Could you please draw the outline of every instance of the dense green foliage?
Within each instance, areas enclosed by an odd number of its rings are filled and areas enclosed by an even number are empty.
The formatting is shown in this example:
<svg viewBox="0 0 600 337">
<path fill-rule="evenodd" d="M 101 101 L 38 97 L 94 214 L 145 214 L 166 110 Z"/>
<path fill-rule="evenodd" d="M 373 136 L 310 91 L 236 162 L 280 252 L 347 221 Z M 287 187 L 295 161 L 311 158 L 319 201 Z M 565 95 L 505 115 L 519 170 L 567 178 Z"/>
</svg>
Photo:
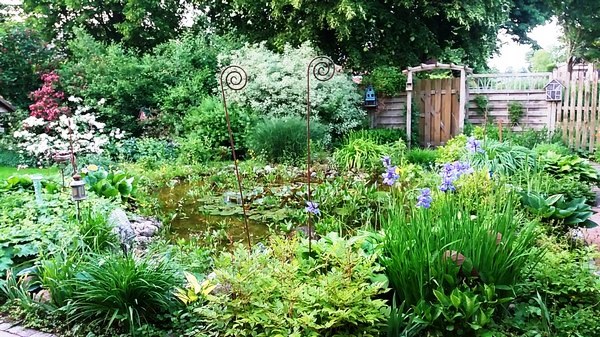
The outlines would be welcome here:
<svg viewBox="0 0 600 337">
<path fill-rule="evenodd" d="M 80 1 L 46 0 L 42 1 L 24 0 L 23 5 L 25 12 L 32 15 L 32 21 L 45 33 L 48 40 L 54 40 L 58 42 L 72 39 L 77 29 L 82 29 L 99 41 L 108 42 L 122 43 L 129 47 L 145 51 L 149 50 L 154 46 L 176 36 L 181 30 L 181 21 L 183 17 L 184 7 L 180 1 L 171 0 L 158 2 L 138 0 L 118 1 Z"/>
<path fill-rule="evenodd" d="M 299 117 L 286 117 L 269 119 L 258 123 L 252 130 L 248 139 L 248 144 L 249 148 L 255 155 L 264 157 L 268 161 L 274 163 L 299 163 L 306 159 L 307 141 L 307 136 L 306 121 Z M 311 148 L 317 149 L 327 145 L 329 139 L 326 127 L 318 122 L 312 120 L 310 128 Z"/>
<path fill-rule="evenodd" d="M 224 39 L 200 35 L 196 36 L 186 35 L 178 41 L 172 41 L 159 45 L 153 52 L 140 56 L 127 51 L 120 45 L 103 43 L 93 39 L 90 35 L 77 31 L 69 46 L 72 56 L 61 68 L 62 83 L 69 94 L 84 98 L 84 104 L 93 107 L 99 114 L 100 120 L 106 122 L 109 126 L 118 127 L 136 135 L 144 131 L 148 133 L 163 135 L 170 130 L 174 132 L 180 131 L 182 120 L 188 111 L 201 103 L 203 97 L 212 93 L 216 87 L 215 74 L 217 70 L 217 55 L 230 46 Z M 149 120 L 143 122 L 137 120 L 142 109 Z"/>
<path fill-rule="evenodd" d="M 420 63 L 433 58 L 440 61 L 462 63 L 483 68 L 488 57 L 495 48 L 495 38 L 500 25 L 509 25 L 513 33 L 524 36 L 530 25 L 541 23 L 536 10 L 544 6 L 519 6 L 509 1 L 474 1 L 467 4 L 457 1 L 441 3 L 432 1 L 412 2 L 408 1 L 368 2 L 358 0 L 325 2 L 316 1 L 300 2 L 285 0 L 274 1 L 265 6 L 261 3 L 245 0 L 228 1 L 202 0 L 199 5 L 207 8 L 208 22 L 220 32 L 234 30 L 248 37 L 252 42 L 267 41 L 270 46 L 281 49 L 288 43 L 298 45 L 305 41 L 311 41 L 326 53 L 356 69 L 370 68 L 376 65 L 394 65 L 403 66 Z M 509 14 L 512 10 L 512 14 L 509 22 Z"/>
<path fill-rule="evenodd" d="M 39 32 L 23 24 L 16 24 L 8 23 L 0 25 L 0 88 L 1 86 L 0 95 L 9 101 L 17 107 L 25 108 L 29 105 L 28 94 L 36 89 L 41 83 L 39 76 L 40 73 L 49 67 L 52 60 L 53 52 L 41 37 Z"/>
<path fill-rule="evenodd" d="M 306 242 L 273 240 L 267 249 L 249 251 L 241 246 L 231 254 L 223 254 L 215 263 L 215 278 L 207 282 L 214 289 L 207 294 L 198 289 L 195 293 L 198 303 L 192 315 L 201 317 L 201 324 L 195 328 L 209 334 L 218 333 L 227 336 L 349 336 L 354 335 L 375 336 L 385 324 L 385 300 L 375 298 L 386 291 L 386 278 L 381 274 L 382 269 L 377 262 L 377 254 L 363 248 L 368 242 L 368 237 L 346 240 L 335 235 L 329 235 L 313 243 L 311 256 L 309 260 Z M 227 284 L 227 289 L 215 290 L 220 286 Z"/>
<path fill-rule="evenodd" d="M 249 82 L 243 90 L 228 93 L 230 101 L 243 107 L 252 109 L 258 116 L 272 118 L 287 117 L 294 116 L 298 117 L 306 115 L 307 66 L 318 53 L 310 44 L 303 44 L 296 48 L 286 46 L 281 54 L 270 51 L 262 44 L 257 45 L 249 45 L 233 51 L 229 54 L 220 54 L 221 65 L 236 65 L 244 68 Z M 347 74 L 338 72 L 329 67 L 328 74 L 334 75 L 330 80 L 323 82 L 317 80 L 311 74 L 311 116 L 327 126 L 333 135 L 342 135 L 361 125 L 366 112 L 359 106 L 361 98 L 356 85 Z"/>
</svg>

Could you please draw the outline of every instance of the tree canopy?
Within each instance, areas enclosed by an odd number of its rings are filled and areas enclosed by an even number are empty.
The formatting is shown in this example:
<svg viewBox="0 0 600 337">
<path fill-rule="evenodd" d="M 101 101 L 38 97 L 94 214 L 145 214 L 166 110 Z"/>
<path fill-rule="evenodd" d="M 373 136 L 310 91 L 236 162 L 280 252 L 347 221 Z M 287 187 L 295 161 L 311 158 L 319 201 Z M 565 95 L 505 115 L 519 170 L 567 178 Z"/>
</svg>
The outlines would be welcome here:
<svg viewBox="0 0 600 337">
<path fill-rule="evenodd" d="M 367 69 L 384 64 L 405 66 L 433 59 L 448 62 L 463 62 L 475 67 L 483 68 L 490 54 L 496 49 L 496 38 L 499 28 L 504 27 L 511 33 L 524 39 L 531 26 L 545 21 L 549 15 L 541 9 L 545 0 L 475 0 L 466 2 L 461 0 L 442 1 L 422 0 L 395 0 L 391 1 L 343 0 L 326 1 L 314 0 L 301 1 L 293 0 L 274 0 L 267 3 L 250 0 L 198 0 L 200 8 L 207 8 L 206 16 L 208 24 L 219 32 L 235 30 L 254 42 L 265 41 L 273 48 L 282 49 L 285 43 L 299 44 L 310 40 L 327 54 L 335 56 L 338 61 L 355 68 Z"/>
<path fill-rule="evenodd" d="M 81 28 L 97 40 L 105 42 L 115 42 L 144 51 L 177 36 L 181 30 L 181 22 L 186 2 L 181 0 L 164 0 L 160 1 L 146 0 L 23 0 L 23 8 L 27 14 L 34 14 L 31 19 L 45 35 L 47 39 L 59 42 L 73 39 L 73 33 L 76 28 Z"/>
<path fill-rule="evenodd" d="M 600 60 L 600 1 L 596 0 L 552 0 L 555 12 L 557 13 L 558 20 L 564 31 L 564 37 L 567 47 L 567 51 L 569 59 L 576 58 L 583 58 L 589 61 L 596 61 Z"/>
</svg>

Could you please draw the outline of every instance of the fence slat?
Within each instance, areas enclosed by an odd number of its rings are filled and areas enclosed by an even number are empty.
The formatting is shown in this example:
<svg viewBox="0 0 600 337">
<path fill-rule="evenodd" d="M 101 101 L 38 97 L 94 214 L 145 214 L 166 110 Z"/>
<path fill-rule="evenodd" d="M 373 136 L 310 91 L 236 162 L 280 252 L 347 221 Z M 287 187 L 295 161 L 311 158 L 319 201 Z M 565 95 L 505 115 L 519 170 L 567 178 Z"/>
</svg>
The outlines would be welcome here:
<svg viewBox="0 0 600 337">
<path fill-rule="evenodd" d="M 575 148 L 579 149 L 582 147 L 581 138 L 581 131 L 583 112 L 582 106 L 583 106 L 584 81 L 583 76 L 579 76 L 577 84 L 578 85 L 576 109 L 575 118 Z"/>
<path fill-rule="evenodd" d="M 576 92 L 577 84 L 576 80 L 571 79 L 570 84 L 570 94 L 569 117 L 569 125 L 567 129 L 568 133 L 568 139 L 567 143 L 569 147 L 574 147 L 575 141 L 575 135 L 574 131 L 575 127 L 575 122 L 576 100 Z"/>
<path fill-rule="evenodd" d="M 590 147 L 591 151 L 594 151 L 597 145 L 600 141 L 599 136 L 600 138 L 599 119 L 600 119 L 598 105 L 599 104 L 598 99 L 598 81 L 599 77 L 598 72 L 594 72 L 592 76 L 591 83 L 591 114 L 593 121 L 593 126 L 591 138 L 592 139 L 592 143 Z"/>
<path fill-rule="evenodd" d="M 442 81 L 435 81 L 434 84 L 435 91 L 436 93 L 434 97 L 434 106 L 433 110 L 434 116 L 433 114 L 433 119 L 432 142 L 435 144 L 440 144 L 441 140 L 441 133 L 440 135 L 441 127 L 441 123 L 442 101 L 442 97 L 441 93 L 442 85 Z"/>
<path fill-rule="evenodd" d="M 443 82 L 443 86 L 445 93 L 442 97 L 442 111 L 441 132 L 442 132 L 440 141 L 445 143 L 447 140 L 451 138 L 451 131 L 452 95 L 456 94 L 452 92 L 452 79 L 447 79 Z"/>
</svg>

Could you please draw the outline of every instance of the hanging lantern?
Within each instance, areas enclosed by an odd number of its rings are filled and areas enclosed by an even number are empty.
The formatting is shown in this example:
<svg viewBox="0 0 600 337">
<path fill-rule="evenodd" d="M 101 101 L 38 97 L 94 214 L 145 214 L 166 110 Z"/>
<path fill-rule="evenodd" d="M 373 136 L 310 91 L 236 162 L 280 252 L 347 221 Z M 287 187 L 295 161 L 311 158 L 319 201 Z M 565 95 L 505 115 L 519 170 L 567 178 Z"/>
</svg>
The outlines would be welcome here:
<svg viewBox="0 0 600 337">
<path fill-rule="evenodd" d="M 87 198 L 85 188 L 85 182 L 81 180 L 81 176 L 80 175 L 76 173 L 73 177 L 73 181 L 71 182 L 72 194 L 72 199 L 77 202 L 84 200 Z"/>
<path fill-rule="evenodd" d="M 365 94 L 364 105 L 366 107 L 377 107 L 377 101 L 376 94 L 374 88 L 370 85 L 369 85 L 366 90 Z"/>
</svg>

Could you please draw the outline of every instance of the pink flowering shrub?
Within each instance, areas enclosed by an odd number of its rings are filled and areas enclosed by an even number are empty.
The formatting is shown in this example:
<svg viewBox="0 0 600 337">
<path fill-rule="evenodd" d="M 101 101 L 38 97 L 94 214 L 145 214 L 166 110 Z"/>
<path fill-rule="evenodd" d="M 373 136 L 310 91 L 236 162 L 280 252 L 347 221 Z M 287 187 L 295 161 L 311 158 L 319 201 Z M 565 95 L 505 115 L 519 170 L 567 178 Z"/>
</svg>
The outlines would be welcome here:
<svg viewBox="0 0 600 337">
<path fill-rule="evenodd" d="M 57 120 L 60 115 L 68 113 L 70 108 L 61 105 L 64 98 L 64 92 L 56 90 L 55 86 L 59 80 L 59 76 L 55 71 L 41 75 L 43 83 L 42 87 L 30 94 L 30 98 L 35 102 L 29 106 L 31 112 L 30 115 L 34 117 L 41 118 L 47 121 Z"/>
</svg>

